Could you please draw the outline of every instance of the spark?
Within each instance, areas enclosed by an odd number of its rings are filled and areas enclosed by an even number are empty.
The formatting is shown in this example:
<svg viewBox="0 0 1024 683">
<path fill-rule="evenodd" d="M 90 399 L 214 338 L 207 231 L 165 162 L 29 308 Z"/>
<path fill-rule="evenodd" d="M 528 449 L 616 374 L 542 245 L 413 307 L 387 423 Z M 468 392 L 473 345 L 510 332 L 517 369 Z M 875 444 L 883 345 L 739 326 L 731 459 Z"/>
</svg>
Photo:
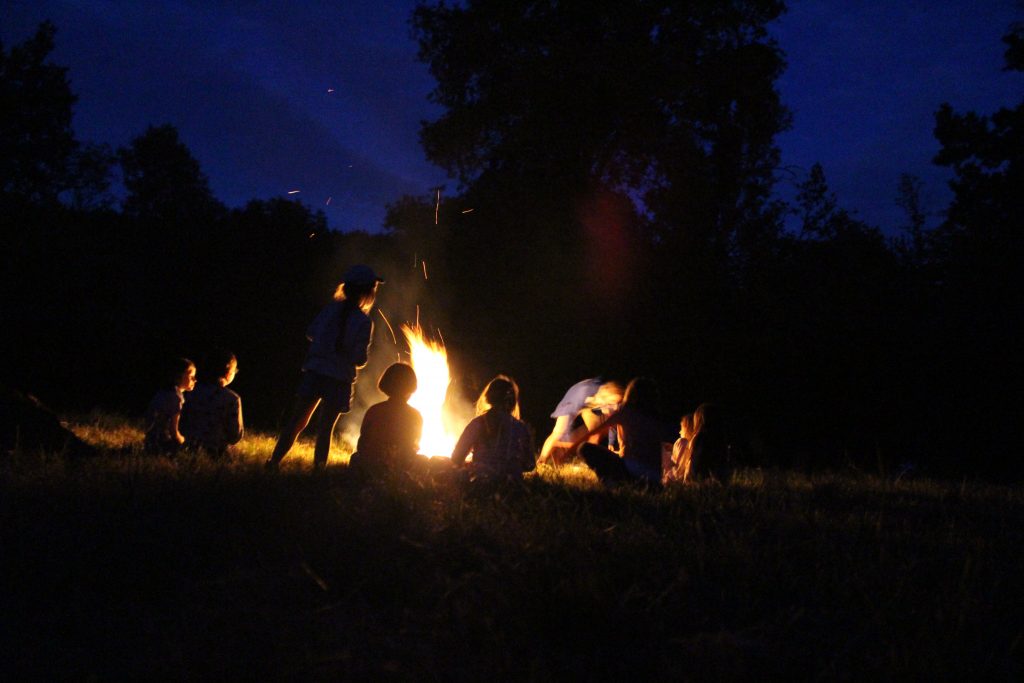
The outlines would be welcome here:
<svg viewBox="0 0 1024 683">
<path fill-rule="evenodd" d="M 333 93 L 335 91 L 334 88 L 328 88 L 327 91 L 328 94 Z"/>
<path fill-rule="evenodd" d="M 388 328 L 392 335 L 395 346 L 397 346 L 397 339 L 390 323 L 380 308 L 378 308 L 377 311 L 381 316 Z"/>
<path fill-rule="evenodd" d="M 309 239 L 313 239 L 315 237 L 315 233 L 310 233 L 309 238 Z"/>
<path fill-rule="evenodd" d="M 425 259 L 422 263 L 424 276 L 424 279 L 427 280 L 429 279 L 427 273 L 427 265 L 425 261 Z"/>
<path fill-rule="evenodd" d="M 439 217 L 439 208 L 441 191 L 438 187 L 437 194 L 437 198 L 435 208 L 435 225 L 438 225 Z"/>
<path fill-rule="evenodd" d="M 416 305 L 416 325 L 415 323 L 416 328 L 420 328 L 420 324 L 419 320 L 420 316 L 420 309 L 419 305 Z"/>
<path fill-rule="evenodd" d="M 300 190 L 296 189 L 295 190 L 291 190 L 286 193 L 290 195 L 296 194 L 300 192 Z"/>
<path fill-rule="evenodd" d="M 325 203 L 325 205 L 330 205 L 332 200 L 332 197 L 328 197 Z"/>
<path fill-rule="evenodd" d="M 473 208 L 469 208 L 464 210 L 460 213 L 464 214 L 467 214 L 473 212 L 474 210 Z"/>
</svg>

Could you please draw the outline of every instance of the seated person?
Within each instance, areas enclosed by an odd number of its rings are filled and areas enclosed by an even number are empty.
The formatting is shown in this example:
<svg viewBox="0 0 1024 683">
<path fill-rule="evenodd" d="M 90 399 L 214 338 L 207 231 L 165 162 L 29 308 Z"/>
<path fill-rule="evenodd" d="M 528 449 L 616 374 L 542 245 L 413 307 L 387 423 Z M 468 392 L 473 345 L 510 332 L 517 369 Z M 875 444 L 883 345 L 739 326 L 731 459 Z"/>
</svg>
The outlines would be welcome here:
<svg viewBox="0 0 1024 683">
<path fill-rule="evenodd" d="M 241 440 L 244 430 L 240 396 L 226 387 L 234 380 L 238 370 L 237 358 L 231 351 L 215 350 L 207 355 L 200 363 L 199 382 L 186 399 L 182 415 L 181 426 L 186 448 L 201 449 L 218 456 L 227 454 L 230 448 Z"/>
<path fill-rule="evenodd" d="M 705 403 L 700 405 L 694 413 L 694 434 L 689 447 L 689 470 L 686 474 L 685 481 L 702 480 L 712 480 L 724 484 L 729 483 L 733 469 L 731 451 L 722 411 L 717 405 Z"/>
<path fill-rule="evenodd" d="M 167 385 L 154 395 L 147 409 L 145 420 L 146 428 L 144 442 L 145 452 L 157 454 L 172 454 L 180 450 L 185 439 L 179 428 L 185 399 L 184 393 L 192 390 L 196 381 L 196 366 L 187 358 L 179 358 L 173 362 L 169 372 Z"/>
<path fill-rule="evenodd" d="M 370 407 L 364 415 L 355 452 L 350 459 L 350 466 L 366 472 L 380 473 L 393 470 L 408 470 L 416 463 L 423 423 L 421 413 L 407 403 L 417 388 L 417 377 L 413 368 L 405 363 L 394 363 L 382 373 L 377 387 L 389 398 Z"/>
<path fill-rule="evenodd" d="M 543 444 L 538 462 L 560 464 L 566 459 L 567 449 L 578 435 L 592 431 L 615 412 L 622 400 L 622 387 L 616 382 L 606 382 L 597 377 L 576 383 L 568 390 L 551 415 L 556 421 L 551 433 Z M 614 451 L 616 444 L 615 431 L 608 431 L 608 442 Z M 600 438 L 596 436 L 591 438 L 591 443 L 598 443 Z"/>
<path fill-rule="evenodd" d="M 671 448 L 675 430 L 668 424 L 661 421 L 657 410 L 658 392 L 656 384 L 650 379 L 639 377 L 632 380 L 627 387 L 621 409 L 590 432 L 578 437 L 570 446 L 571 452 L 579 449 L 580 456 L 603 484 L 636 483 L 654 488 L 661 487 L 663 452 Z M 622 444 L 621 454 L 589 442 L 590 438 L 617 425 L 619 430 Z"/>
<path fill-rule="evenodd" d="M 673 445 L 670 456 L 663 464 L 663 479 L 664 483 L 671 481 L 685 481 L 690 469 L 690 445 L 694 432 L 694 415 L 690 413 L 682 416 L 680 423 L 679 437 Z"/>
<path fill-rule="evenodd" d="M 489 382 L 478 404 L 486 410 L 473 419 L 465 428 L 452 452 L 451 461 L 454 466 L 468 468 L 473 479 L 495 481 L 520 479 L 524 472 L 534 469 L 535 459 L 532 433 L 528 425 L 516 417 L 519 411 L 517 386 L 511 378 L 500 376 Z M 472 461 L 466 461 L 472 453 Z"/>
</svg>

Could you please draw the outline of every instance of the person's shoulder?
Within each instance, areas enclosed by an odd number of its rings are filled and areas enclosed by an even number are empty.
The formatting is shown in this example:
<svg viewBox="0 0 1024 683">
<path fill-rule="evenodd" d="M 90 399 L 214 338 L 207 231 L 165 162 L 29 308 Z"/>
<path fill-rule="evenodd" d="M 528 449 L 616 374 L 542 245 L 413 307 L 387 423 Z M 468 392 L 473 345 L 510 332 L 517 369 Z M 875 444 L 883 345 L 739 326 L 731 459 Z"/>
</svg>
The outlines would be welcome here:
<svg viewBox="0 0 1024 683">
<path fill-rule="evenodd" d="M 364 419 L 370 416 L 374 416 L 380 413 L 388 411 L 389 409 L 388 401 L 387 400 L 381 401 L 370 406 L 366 411 L 364 415 Z"/>
<path fill-rule="evenodd" d="M 239 394 L 233 390 L 227 387 L 218 387 L 220 395 L 225 397 L 226 400 L 230 400 L 232 402 L 240 402 L 241 398 Z"/>
</svg>

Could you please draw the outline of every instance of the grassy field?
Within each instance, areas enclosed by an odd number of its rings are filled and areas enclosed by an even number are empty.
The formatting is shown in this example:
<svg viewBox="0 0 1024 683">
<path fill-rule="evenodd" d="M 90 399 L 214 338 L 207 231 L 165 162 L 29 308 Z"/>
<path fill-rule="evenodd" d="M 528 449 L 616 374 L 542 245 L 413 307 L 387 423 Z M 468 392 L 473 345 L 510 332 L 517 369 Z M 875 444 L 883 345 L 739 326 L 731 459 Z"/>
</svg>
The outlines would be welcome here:
<svg viewBox="0 0 1024 683">
<path fill-rule="evenodd" d="M 142 438 L 135 426 L 112 417 L 93 416 L 72 425 L 77 434 L 110 453 L 75 463 L 58 454 L 15 453 L 0 460 L 0 551 L 2 555 L 4 676 L 106 680 L 132 678 L 469 680 L 660 679 L 1020 679 L 1024 628 L 1024 489 L 971 483 L 884 479 L 853 473 L 811 476 L 784 472 L 743 471 L 730 486 L 685 486 L 654 494 L 627 489 L 604 491 L 584 471 L 542 469 L 516 488 L 477 491 L 440 478 L 361 483 L 339 462 L 320 475 L 309 471 L 310 449 L 303 445 L 276 476 L 260 467 L 272 445 L 268 436 L 247 436 L 240 457 L 227 463 L 199 457 L 152 458 L 129 446 Z"/>
</svg>

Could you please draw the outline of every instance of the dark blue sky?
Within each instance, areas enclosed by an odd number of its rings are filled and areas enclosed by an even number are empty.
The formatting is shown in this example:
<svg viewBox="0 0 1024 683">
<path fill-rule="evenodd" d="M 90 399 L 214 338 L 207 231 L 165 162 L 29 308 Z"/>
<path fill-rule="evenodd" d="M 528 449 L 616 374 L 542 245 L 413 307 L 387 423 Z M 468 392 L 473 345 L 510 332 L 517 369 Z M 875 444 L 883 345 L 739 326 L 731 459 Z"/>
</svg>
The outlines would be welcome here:
<svg viewBox="0 0 1024 683">
<path fill-rule="evenodd" d="M 297 198 L 327 213 L 332 228 L 376 230 L 388 203 L 405 193 L 426 194 L 433 185 L 455 186 L 425 160 L 417 141 L 418 122 L 438 114 L 425 99 L 433 84 L 410 36 L 407 18 L 416 0 L 327 2 L 319 1 L 267 2 L 199 0 L 131 1 L 99 0 L 4 0 L 0 36 L 5 46 L 25 40 L 41 20 L 49 18 L 59 27 L 53 60 L 68 67 L 73 89 L 79 97 L 74 126 L 80 139 L 120 146 L 152 124 L 173 123 L 209 177 L 215 194 L 230 205 L 300 190 Z M 1024 77 L 1002 71 L 1002 36 L 1011 22 L 1024 19 L 1024 11 L 1015 0 L 940 1 L 792 0 L 789 13 L 772 27 L 790 64 L 779 86 L 794 115 L 793 129 L 780 137 L 784 164 L 800 173 L 819 160 L 842 205 L 888 231 L 902 220 L 894 201 L 899 174 L 912 172 L 925 180 L 928 206 L 937 211 L 947 204 L 946 171 L 929 164 L 937 146 L 932 136 L 933 114 L 941 102 L 985 113 L 1021 101 Z"/>
</svg>

